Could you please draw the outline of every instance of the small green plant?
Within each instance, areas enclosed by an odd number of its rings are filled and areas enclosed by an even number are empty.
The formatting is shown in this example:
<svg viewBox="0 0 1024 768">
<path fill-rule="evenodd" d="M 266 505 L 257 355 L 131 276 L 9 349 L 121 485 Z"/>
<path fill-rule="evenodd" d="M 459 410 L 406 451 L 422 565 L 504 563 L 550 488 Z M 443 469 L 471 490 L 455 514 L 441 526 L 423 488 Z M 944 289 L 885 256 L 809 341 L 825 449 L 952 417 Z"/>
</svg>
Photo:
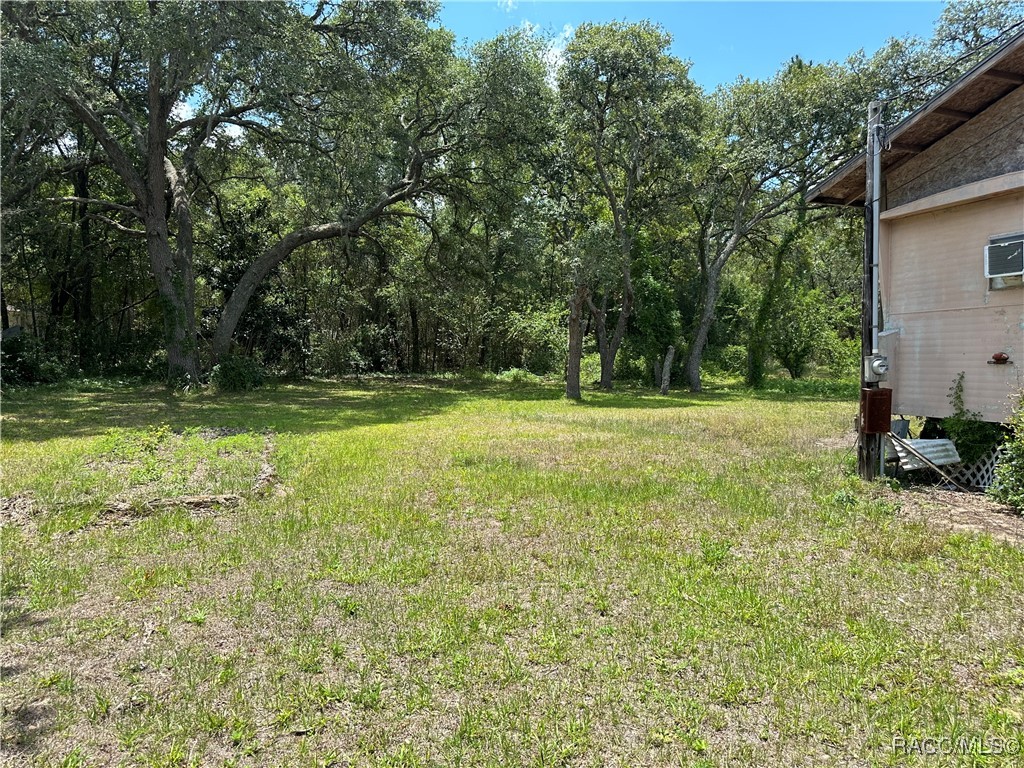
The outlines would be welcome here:
<svg viewBox="0 0 1024 768">
<path fill-rule="evenodd" d="M 1004 444 L 1004 452 L 995 470 L 995 482 L 990 491 L 992 496 L 1020 510 L 1024 510 L 1024 393 L 1023 391 L 1009 423 L 1010 433 Z"/>
<path fill-rule="evenodd" d="M 218 391 L 235 392 L 252 390 L 260 387 L 264 384 L 265 378 L 263 370 L 257 362 L 251 358 L 240 356 L 229 356 L 212 368 L 210 381 Z"/>
<path fill-rule="evenodd" d="M 964 382 L 965 374 L 961 370 L 949 391 L 949 401 L 953 409 L 953 415 L 942 420 L 942 428 L 953 442 L 963 464 L 971 464 L 979 460 L 997 444 L 1003 434 L 1000 425 L 982 421 L 980 413 L 966 409 L 964 398 Z"/>
<path fill-rule="evenodd" d="M 506 383 L 523 384 L 539 384 L 544 381 L 541 377 L 527 370 L 516 368 L 512 368 L 495 375 L 495 380 Z"/>
</svg>

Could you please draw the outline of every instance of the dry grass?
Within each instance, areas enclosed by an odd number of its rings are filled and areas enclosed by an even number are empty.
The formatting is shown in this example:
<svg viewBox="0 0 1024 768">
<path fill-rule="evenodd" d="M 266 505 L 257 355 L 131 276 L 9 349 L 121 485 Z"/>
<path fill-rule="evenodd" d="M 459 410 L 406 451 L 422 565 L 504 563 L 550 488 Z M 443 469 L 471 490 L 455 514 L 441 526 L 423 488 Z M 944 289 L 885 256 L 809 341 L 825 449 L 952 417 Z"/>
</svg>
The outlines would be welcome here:
<svg viewBox="0 0 1024 768">
<path fill-rule="evenodd" d="M 16 765 L 557 765 L 706 766 L 1017 765 L 1018 756 L 927 756 L 893 752 L 892 736 L 1019 736 L 1024 718 L 1024 554 L 984 535 L 935 531 L 899 512 L 908 494 L 881 495 L 852 478 L 843 438 L 855 405 L 828 390 L 761 395 L 724 390 L 699 396 L 591 395 L 582 406 L 562 401 L 554 387 L 380 382 L 363 385 L 316 383 L 229 398 L 116 388 L 19 392 L 5 402 L 3 494 L 14 511 L 4 519 L 4 759 Z M 179 507 L 156 508 L 120 527 L 94 525 L 111 499 L 144 499 L 196 492 L 239 495 L 242 503 L 213 515 Z"/>
</svg>

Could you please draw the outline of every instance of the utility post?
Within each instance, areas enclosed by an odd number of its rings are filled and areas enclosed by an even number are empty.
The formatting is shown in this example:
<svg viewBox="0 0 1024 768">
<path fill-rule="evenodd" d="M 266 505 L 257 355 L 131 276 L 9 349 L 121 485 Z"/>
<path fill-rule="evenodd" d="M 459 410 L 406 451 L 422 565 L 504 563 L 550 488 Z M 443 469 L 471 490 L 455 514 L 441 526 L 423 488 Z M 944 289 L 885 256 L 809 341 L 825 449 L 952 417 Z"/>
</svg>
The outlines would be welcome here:
<svg viewBox="0 0 1024 768">
<path fill-rule="evenodd" d="M 881 425 L 879 377 L 873 369 L 878 356 L 879 295 L 878 290 L 878 242 L 881 180 L 880 175 L 880 155 L 882 148 L 880 140 L 881 114 L 882 102 L 873 101 L 869 104 L 865 166 L 866 176 L 865 221 L 861 325 L 862 349 L 860 412 L 859 417 L 858 474 L 866 480 L 873 480 L 882 468 L 883 434 L 888 431 L 889 415 L 884 413 L 884 432 Z"/>
</svg>

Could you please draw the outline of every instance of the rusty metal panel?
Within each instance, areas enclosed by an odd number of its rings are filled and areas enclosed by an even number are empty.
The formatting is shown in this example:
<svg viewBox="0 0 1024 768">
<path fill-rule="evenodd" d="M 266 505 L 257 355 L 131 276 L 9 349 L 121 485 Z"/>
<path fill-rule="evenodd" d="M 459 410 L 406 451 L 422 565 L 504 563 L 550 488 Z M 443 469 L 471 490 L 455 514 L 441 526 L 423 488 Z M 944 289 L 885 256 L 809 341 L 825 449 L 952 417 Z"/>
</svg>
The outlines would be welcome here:
<svg viewBox="0 0 1024 768">
<path fill-rule="evenodd" d="M 891 427 L 892 399 L 892 390 L 884 388 L 870 388 L 866 387 L 861 389 L 861 416 L 863 420 L 863 432 L 867 434 L 887 434 Z"/>
</svg>

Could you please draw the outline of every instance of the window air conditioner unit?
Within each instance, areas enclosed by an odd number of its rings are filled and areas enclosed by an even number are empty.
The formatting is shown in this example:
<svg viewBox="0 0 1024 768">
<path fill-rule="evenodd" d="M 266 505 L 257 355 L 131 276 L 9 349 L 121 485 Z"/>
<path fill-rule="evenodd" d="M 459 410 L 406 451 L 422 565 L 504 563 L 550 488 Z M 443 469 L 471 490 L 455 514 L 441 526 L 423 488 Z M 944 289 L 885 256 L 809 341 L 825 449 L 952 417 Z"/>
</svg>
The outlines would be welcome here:
<svg viewBox="0 0 1024 768">
<path fill-rule="evenodd" d="M 985 249 L 985 278 L 1000 278 L 1024 275 L 1024 233 L 992 238 L 989 245 Z"/>
</svg>

